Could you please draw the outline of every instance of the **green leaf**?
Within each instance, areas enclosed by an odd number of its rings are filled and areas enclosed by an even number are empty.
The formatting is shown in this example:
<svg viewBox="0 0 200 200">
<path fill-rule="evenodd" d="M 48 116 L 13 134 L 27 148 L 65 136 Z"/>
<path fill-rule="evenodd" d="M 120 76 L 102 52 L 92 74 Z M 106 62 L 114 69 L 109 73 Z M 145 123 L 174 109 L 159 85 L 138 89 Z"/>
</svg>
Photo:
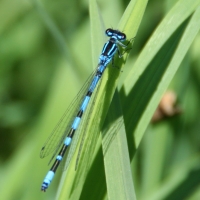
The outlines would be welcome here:
<svg viewBox="0 0 200 200">
<path fill-rule="evenodd" d="M 174 6 L 158 27 L 142 51 L 134 65 L 135 67 L 130 71 L 129 75 L 126 79 L 123 88 L 121 88 L 122 105 L 130 105 L 128 109 L 124 108 L 124 116 L 127 134 L 130 138 L 128 139 L 131 152 L 131 157 L 132 157 L 142 138 L 145 130 L 161 98 L 171 81 L 183 59 L 199 30 L 199 22 L 197 19 L 196 14 L 192 15 L 197 8 L 199 1 L 195 1 L 191 2 L 186 0 L 181 0 Z M 189 18 L 193 16 L 192 20 Z"/>
<path fill-rule="evenodd" d="M 129 75 L 120 91 L 120 95 L 129 147 L 129 154 L 133 156 L 140 142 L 144 132 L 157 105 L 162 95 L 166 89 L 179 66 L 200 27 L 196 26 L 194 30 L 187 27 L 191 25 L 190 16 L 195 9 L 197 4 L 192 4 L 191 9 L 187 9 L 187 1 L 184 0 L 177 3 L 160 25 L 140 55 Z M 66 179 L 67 183 L 61 187 L 69 189 L 67 190 L 62 189 L 62 194 L 59 199 L 66 197 L 73 199 L 91 199 L 101 199 L 106 196 L 106 187 L 100 140 L 97 140 L 98 134 L 102 127 L 117 84 L 117 80 L 119 73 L 109 68 L 105 73 L 95 101 L 92 113 L 90 113 L 90 120 L 87 125 L 87 131 L 86 140 L 80 162 L 75 176 L 71 179 Z M 124 198 L 130 199 L 135 197 L 133 185 L 128 189 L 126 184 L 131 183 L 130 173 L 124 173 L 131 170 L 128 165 L 127 158 L 122 152 L 127 155 L 127 148 L 120 135 L 116 135 L 112 141 L 113 143 L 106 143 L 106 157 L 105 161 L 107 186 L 109 199 Z M 146 5 L 143 1 L 141 4 L 137 2 L 131 2 L 125 13 L 124 17 L 121 21 L 120 26 L 128 30 L 127 35 L 134 37 L 142 17 Z M 93 21 L 92 24 L 92 36 L 94 42 L 95 36 L 99 35 L 102 31 L 103 24 L 95 2 L 91 0 L 91 12 Z M 113 171 L 111 163 L 116 163 L 116 149 L 119 161 Z M 96 45 L 93 55 L 95 58 L 100 45 Z M 115 134 L 114 130 L 108 128 L 108 134 Z M 122 65 L 121 59 L 117 59 L 116 64 L 120 66 Z M 115 180 L 120 180 L 118 184 L 114 185 Z M 124 145 L 124 149 L 120 150 L 120 145 Z M 69 170 L 71 177 L 73 173 L 72 170 Z M 136 21 L 134 16 L 139 16 Z M 72 180 L 71 187 L 68 183 Z M 137 9 L 132 11 L 135 5 Z M 173 24 L 169 23 L 173 18 Z M 113 144 L 116 144 L 115 148 L 113 148 Z M 71 166 L 75 166 L 73 161 Z M 120 168 L 123 173 L 119 173 Z M 122 164 L 127 163 L 126 167 Z M 118 126 L 113 124 L 109 126 Z M 138 12 L 141 14 L 136 14 Z M 106 127 L 106 122 L 104 125 Z"/>
<path fill-rule="evenodd" d="M 103 141 L 104 161 L 106 177 L 107 189 L 108 195 L 108 199 L 116 199 L 114 200 L 121 199 L 136 199 L 136 195 L 134 189 L 132 177 L 128 150 L 125 132 L 125 130 L 122 124 L 124 119 L 114 121 L 119 114 L 120 108 L 120 103 L 117 99 L 117 92 L 111 104 L 105 123 L 109 127 L 108 130 L 103 132 Z M 120 28 L 122 25 L 123 29 L 121 27 L 120 30 L 125 30 L 126 35 L 132 38 L 135 36 L 137 31 L 146 7 L 147 1 L 131 1 L 126 10 L 120 22 Z M 108 144 L 106 137 L 113 138 Z M 120 112 L 121 116 L 123 114 Z"/>
</svg>

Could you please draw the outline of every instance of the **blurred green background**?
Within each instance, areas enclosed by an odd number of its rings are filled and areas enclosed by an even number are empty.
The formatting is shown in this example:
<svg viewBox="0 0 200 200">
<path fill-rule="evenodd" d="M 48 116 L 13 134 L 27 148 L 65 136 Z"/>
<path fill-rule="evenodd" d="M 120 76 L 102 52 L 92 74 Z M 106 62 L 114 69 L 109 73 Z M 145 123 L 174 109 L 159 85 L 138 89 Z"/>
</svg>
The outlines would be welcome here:
<svg viewBox="0 0 200 200">
<path fill-rule="evenodd" d="M 54 199 L 59 179 L 58 175 L 46 194 L 40 193 L 40 187 L 45 174 L 49 167 L 47 167 L 48 159 L 40 160 L 39 155 L 40 149 L 53 128 L 70 102 L 79 90 L 84 82 L 95 66 L 92 65 L 88 1 L 84 0 L 75 1 L 65 0 L 49 1 L 25 0 L 0 0 L 0 7 L 0 164 L 0 193 L 3 200 L 20 199 Z M 200 199 L 200 119 L 200 59 L 199 55 L 200 49 L 200 33 L 195 40 L 171 84 L 170 88 L 177 94 L 178 104 L 182 110 L 181 114 L 162 120 L 154 125 L 150 125 L 140 146 L 139 150 L 132 163 L 134 183 L 138 199 L 156 199 L 158 192 L 167 192 L 166 199 Z M 150 0 L 130 54 L 127 64 L 131 66 L 156 27 L 176 1 L 170 0 Z M 99 0 L 98 4 L 105 24 L 105 28 L 116 27 L 129 1 L 125 0 Z M 182 194 L 176 198 L 176 192 L 181 190 Z"/>
</svg>

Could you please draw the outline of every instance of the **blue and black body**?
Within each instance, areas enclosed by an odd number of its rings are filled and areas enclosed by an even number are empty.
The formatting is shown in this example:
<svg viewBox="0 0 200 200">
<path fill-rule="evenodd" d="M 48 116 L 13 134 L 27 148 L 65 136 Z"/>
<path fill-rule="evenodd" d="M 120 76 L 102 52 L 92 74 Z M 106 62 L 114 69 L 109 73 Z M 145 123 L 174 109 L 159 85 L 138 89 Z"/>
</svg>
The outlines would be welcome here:
<svg viewBox="0 0 200 200">
<path fill-rule="evenodd" d="M 128 47 L 121 42 L 126 40 L 126 35 L 120 31 L 111 29 L 106 29 L 105 34 L 110 38 L 108 42 L 106 42 L 104 46 L 101 54 L 99 58 L 99 61 L 96 72 L 93 77 L 93 78 L 83 99 L 79 109 L 76 115 L 68 132 L 67 136 L 64 140 L 63 144 L 51 168 L 45 177 L 40 190 L 44 191 L 48 188 L 54 176 L 56 171 L 64 156 L 67 150 L 71 143 L 72 139 L 78 128 L 82 117 L 85 111 L 86 110 L 92 95 L 100 80 L 108 64 L 114 59 L 114 55 L 115 55 L 117 51 L 120 58 L 122 54 L 120 54 L 118 45 L 124 48 Z M 45 146 L 44 146 L 41 151 L 42 153 L 45 149 Z"/>
</svg>

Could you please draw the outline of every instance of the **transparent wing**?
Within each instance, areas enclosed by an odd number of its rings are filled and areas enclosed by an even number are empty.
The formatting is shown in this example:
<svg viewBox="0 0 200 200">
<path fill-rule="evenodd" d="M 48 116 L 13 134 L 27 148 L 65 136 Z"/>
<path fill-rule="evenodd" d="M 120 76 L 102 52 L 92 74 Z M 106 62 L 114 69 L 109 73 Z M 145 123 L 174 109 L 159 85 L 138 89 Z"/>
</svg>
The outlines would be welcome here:
<svg viewBox="0 0 200 200">
<path fill-rule="evenodd" d="M 56 155 L 63 141 L 67 135 L 70 128 L 71 128 L 71 124 L 79 109 L 83 99 L 85 96 L 89 86 L 96 72 L 96 70 L 94 70 L 94 72 L 90 75 L 85 83 L 81 89 L 78 94 L 73 100 L 61 118 L 44 144 L 42 148 L 40 153 L 40 157 L 43 158 L 47 156 L 51 153 L 54 152 L 52 158 Z M 51 158 L 50 162 L 52 160 Z"/>
<path fill-rule="evenodd" d="M 112 141 L 115 137 L 117 133 L 123 124 L 124 122 L 123 117 L 120 113 L 120 115 L 113 116 L 112 120 L 110 117 L 109 120 L 106 116 L 105 120 L 107 120 L 103 123 L 107 125 L 102 127 L 94 125 L 90 130 L 92 133 L 93 134 L 88 134 L 88 136 L 86 140 L 85 141 L 84 149 L 83 151 L 80 159 L 83 160 L 83 166 L 84 164 L 86 168 L 86 172 L 90 167 L 92 163 L 94 154 L 93 154 L 95 150 L 96 146 L 96 142 L 98 139 L 100 131 L 103 131 L 103 133 L 107 133 L 103 135 L 104 147 L 104 153 L 106 153 L 109 146 Z M 93 118 L 92 123 L 93 124 L 98 121 L 101 120 L 102 112 L 103 112 L 102 105 L 103 107 L 103 102 L 99 102 L 98 107 L 97 113 L 95 113 L 95 117 Z M 104 127 L 104 130 L 101 129 Z M 111 112 L 110 109 L 109 112 Z M 81 147 L 80 145 L 79 149 Z"/>
<path fill-rule="evenodd" d="M 98 123 L 101 119 L 102 114 L 103 110 L 102 108 L 103 106 L 103 101 L 98 102 L 98 108 L 95 112 L 95 115 L 91 115 L 94 116 L 91 120 L 92 127 L 90 127 L 90 131 L 89 133 L 87 129 L 87 134 L 84 139 L 84 141 L 80 140 L 85 144 L 83 145 L 79 145 L 79 150 L 76 162 L 77 175 L 75 179 L 75 186 L 79 182 L 81 177 L 86 177 L 88 171 L 92 165 L 94 160 L 94 154 L 96 147 L 96 143 L 98 140 L 100 132 L 102 129 L 102 127 L 98 126 L 97 121 Z M 107 132 L 104 136 L 104 142 L 106 139 L 106 152 L 109 146 L 109 145 L 114 138 L 121 127 L 123 123 L 123 118 L 122 116 L 118 116 L 118 117 L 105 126 L 107 127 L 106 128 L 104 132 Z M 95 104 L 95 98 L 92 103 Z M 78 163 L 79 164 L 81 165 L 77 167 Z"/>
<path fill-rule="evenodd" d="M 72 143 L 66 160 L 64 169 L 66 169 L 68 166 L 76 149 L 77 143 L 79 143 L 79 147 L 78 154 L 76 160 L 75 170 L 76 170 L 79 160 L 83 145 L 83 144 L 85 140 L 87 131 L 88 123 L 89 122 L 91 118 L 90 117 L 93 110 L 94 104 L 95 106 L 95 101 L 97 94 L 99 90 L 99 87 L 101 83 L 102 79 L 100 79 L 96 89 L 95 89 L 93 93 L 87 109 L 84 115 L 81 123 L 77 131 L 77 132 L 74 137 Z"/>
</svg>

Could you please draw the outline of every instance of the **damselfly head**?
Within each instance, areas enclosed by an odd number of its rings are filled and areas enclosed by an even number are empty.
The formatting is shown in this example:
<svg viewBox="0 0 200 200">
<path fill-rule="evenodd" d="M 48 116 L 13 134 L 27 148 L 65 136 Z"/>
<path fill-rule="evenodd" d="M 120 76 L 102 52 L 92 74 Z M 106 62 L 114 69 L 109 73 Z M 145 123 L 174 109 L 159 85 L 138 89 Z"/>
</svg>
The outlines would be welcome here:
<svg viewBox="0 0 200 200">
<path fill-rule="evenodd" d="M 112 37 L 116 39 L 117 40 L 122 41 L 126 40 L 126 35 L 123 33 L 117 30 L 114 30 L 110 28 L 106 30 L 105 33 L 108 37 Z"/>
</svg>

